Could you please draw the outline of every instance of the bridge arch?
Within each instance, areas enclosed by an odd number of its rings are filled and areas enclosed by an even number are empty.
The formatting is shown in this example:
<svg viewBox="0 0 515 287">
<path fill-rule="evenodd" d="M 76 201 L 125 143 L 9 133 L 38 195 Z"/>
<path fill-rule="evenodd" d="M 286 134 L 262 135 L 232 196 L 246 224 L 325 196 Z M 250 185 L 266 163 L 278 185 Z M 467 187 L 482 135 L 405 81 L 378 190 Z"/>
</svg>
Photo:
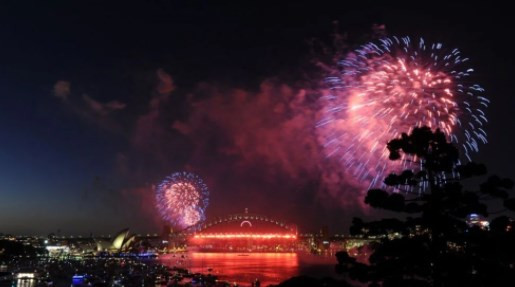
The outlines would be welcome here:
<svg viewBox="0 0 515 287">
<path fill-rule="evenodd" d="M 207 230 L 215 226 L 223 224 L 238 222 L 242 225 L 247 222 L 252 226 L 253 222 L 261 222 L 271 224 L 281 228 L 288 232 L 297 233 L 296 226 L 292 224 L 287 224 L 286 222 L 270 217 L 258 214 L 242 213 L 235 214 L 231 214 L 213 219 L 214 220 L 207 221 L 197 226 L 195 232 L 202 232 Z"/>
</svg>

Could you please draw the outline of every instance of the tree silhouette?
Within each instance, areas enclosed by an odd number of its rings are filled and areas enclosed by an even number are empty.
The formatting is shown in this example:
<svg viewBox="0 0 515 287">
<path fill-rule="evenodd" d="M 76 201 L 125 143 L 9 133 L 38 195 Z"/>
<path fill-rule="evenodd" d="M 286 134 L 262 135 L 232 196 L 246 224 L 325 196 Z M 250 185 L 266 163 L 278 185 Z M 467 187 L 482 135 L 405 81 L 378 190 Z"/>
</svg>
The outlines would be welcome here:
<svg viewBox="0 0 515 287">
<path fill-rule="evenodd" d="M 466 217 L 473 212 L 488 217 L 488 207 L 502 201 L 505 211 L 515 211 L 515 198 L 509 195 L 514 183 L 510 180 L 492 176 L 476 190 L 464 186 L 468 179 L 487 174 L 485 165 L 473 163 L 460 164 L 458 151 L 439 130 L 432 132 L 429 127 L 414 128 L 411 134 L 403 134 L 400 138 L 391 140 L 387 145 L 390 160 L 406 160 L 421 167 L 420 171 L 406 170 L 398 174 L 392 173 L 383 180 L 389 190 L 373 189 L 368 191 L 365 200 L 371 207 L 393 211 L 410 216 L 406 220 L 388 219 L 367 223 L 355 217 L 350 232 L 354 235 L 374 236 L 396 233 L 402 235 L 395 238 L 384 236 L 378 244 L 369 259 L 370 264 L 359 263 L 345 252 L 337 253 L 337 272 L 346 274 L 352 279 L 367 283 L 372 286 L 515 286 L 515 235 L 514 224 L 508 216 L 498 217 L 491 222 L 490 230 L 467 224 Z"/>
</svg>

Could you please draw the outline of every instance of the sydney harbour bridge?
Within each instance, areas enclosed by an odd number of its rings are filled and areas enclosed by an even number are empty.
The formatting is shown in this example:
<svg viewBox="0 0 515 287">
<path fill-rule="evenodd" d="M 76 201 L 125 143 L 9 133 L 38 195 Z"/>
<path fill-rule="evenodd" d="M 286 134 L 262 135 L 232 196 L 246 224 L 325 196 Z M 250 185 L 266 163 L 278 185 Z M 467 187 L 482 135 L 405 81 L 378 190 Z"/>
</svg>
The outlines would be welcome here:
<svg viewBox="0 0 515 287">
<path fill-rule="evenodd" d="M 249 213 L 246 208 L 244 213 L 231 214 L 210 220 L 196 226 L 188 233 L 188 248 L 207 251 L 250 251 L 267 252 L 271 251 L 278 252 L 287 252 L 295 249 L 297 242 L 297 226 L 265 215 Z"/>
</svg>

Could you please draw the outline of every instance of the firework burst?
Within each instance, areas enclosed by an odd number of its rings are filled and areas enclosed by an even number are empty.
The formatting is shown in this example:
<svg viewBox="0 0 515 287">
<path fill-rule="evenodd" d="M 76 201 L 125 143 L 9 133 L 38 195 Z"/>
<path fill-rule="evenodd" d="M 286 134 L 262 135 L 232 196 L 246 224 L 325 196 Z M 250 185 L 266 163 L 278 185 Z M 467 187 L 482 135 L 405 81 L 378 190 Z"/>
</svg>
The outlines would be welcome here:
<svg viewBox="0 0 515 287">
<path fill-rule="evenodd" d="M 204 212 L 208 205 L 208 198 L 209 194 L 207 186 L 203 182 L 197 175 L 186 172 L 178 172 L 172 174 L 163 180 L 156 189 L 156 199 L 157 207 L 163 219 L 167 221 L 173 226 L 177 228 L 185 229 L 205 220 L 205 216 Z"/>
<path fill-rule="evenodd" d="M 369 187 L 380 187 L 385 174 L 411 165 L 406 159 L 395 162 L 389 161 L 386 143 L 404 132 L 409 133 L 414 126 L 428 126 L 434 130 L 439 129 L 445 133 L 450 141 L 459 146 L 463 155 L 468 161 L 472 152 L 478 152 L 479 144 L 487 142 L 484 126 L 487 121 L 484 111 L 490 101 L 483 96 L 484 89 L 470 80 L 474 70 L 468 66 L 468 58 L 463 57 L 458 49 L 445 49 L 441 43 L 426 43 L 422 38 L 414 42 L 408 37 L 399 38 L 395 36 L 366 44 L 346 55 L 338 64 L 338 73 L 326 79 L 330 92 L 322 97 L 324 108 L 323 116 L 318 125 L 321 140 L 327 155 L 340 161 L 344 167 L 345 173 L 361 185 L 365 182 Z"/>
</svg>

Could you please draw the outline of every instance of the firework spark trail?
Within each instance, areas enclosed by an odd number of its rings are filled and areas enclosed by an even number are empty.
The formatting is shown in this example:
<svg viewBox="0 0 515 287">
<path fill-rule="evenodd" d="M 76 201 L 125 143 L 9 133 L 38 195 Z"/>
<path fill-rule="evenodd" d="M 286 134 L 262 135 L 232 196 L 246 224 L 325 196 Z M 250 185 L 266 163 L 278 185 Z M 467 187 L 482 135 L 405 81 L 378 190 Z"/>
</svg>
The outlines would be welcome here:
<svg viewBox="0 0 515 287">
<path fill-rule="evenodd" d="M 427 126 L 435 130 L 440 129 L 446 134 L 449 140 L 459 146 L 463 155 L 470 161 L 470 153 L 478 151 L 479 143 L 487 143 L 484 126 L 487 121 L 484 110 L 490 101 L 481 94 L 485 91 L 480 85 L 470 83 L 470 75 L 475 70 L 467 67 L 468 58 L 463 57 L 458 49 L 446 50 L 441 43 L 426 44 L 421 37 L 417 43 L 413 43 L 409 37 L 399 38 L 395 36 L 366 44 L 350 53 L 338 63 L 340 68 L 339 74 L 326 78 L 330 93 L 321 98 L 325 107 L 323 119 L 317 125 L 321 133 L 321 139 L 328 157 L 336 158 L 343 164 L 346 174 L 354 178 L 361 185 L 366 182 L 369 188 L 381 186 L 385 174 L 410 165 L 407 160 L 394 162 L 388 160 L 387 142 L 405 132 L 409 133 L 414 126 Z"/>
<path fill-rule="evenodd" d="M 174 227 L 184 229 L 192 226 L 205 220 L 205 209 L 207 209 L 209 192 L 207 187 L 197 175 L 185 172 L 177 172 L 169 176 L 159 184 L 156 190 L 156 201 L 157 207 L 162 217 Z"/>
</svg>

